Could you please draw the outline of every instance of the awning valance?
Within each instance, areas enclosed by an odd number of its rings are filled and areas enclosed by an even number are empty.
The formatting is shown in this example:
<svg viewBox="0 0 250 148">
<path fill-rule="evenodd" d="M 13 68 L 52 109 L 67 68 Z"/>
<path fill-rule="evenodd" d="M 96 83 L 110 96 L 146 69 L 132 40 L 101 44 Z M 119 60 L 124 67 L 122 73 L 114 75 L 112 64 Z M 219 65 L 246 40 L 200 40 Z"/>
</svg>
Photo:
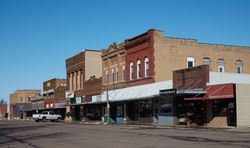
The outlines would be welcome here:
<svg viewBox="0 0 250 148">
<path fill-rule="evenodd" d="M 226 84 L 214 85 L 208 86 L 206 90 L 207 92 L 205 96 L 204 97 L 200 97 L 186 98 L 183 100 L 201 100 L 222 99 L 228 99 L 236 97 L 234 95 L 234 84 L 229 83 L 231 84 Z"/>
</svg>

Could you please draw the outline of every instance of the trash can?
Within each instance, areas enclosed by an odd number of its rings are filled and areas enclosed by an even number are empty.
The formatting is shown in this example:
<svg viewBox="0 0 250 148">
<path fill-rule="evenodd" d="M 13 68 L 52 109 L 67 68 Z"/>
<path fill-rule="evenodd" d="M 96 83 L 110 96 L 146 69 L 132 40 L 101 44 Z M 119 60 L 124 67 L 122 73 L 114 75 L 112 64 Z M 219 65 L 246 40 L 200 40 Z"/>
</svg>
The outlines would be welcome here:
<svg viewBox="0 0 250 148">
<path fill-rule="evenodd" d="M 104 124 L 108 124 L 108 117 L 109 116 L 105 115 L 103 117 L 103 122 Z"/>
</svg>

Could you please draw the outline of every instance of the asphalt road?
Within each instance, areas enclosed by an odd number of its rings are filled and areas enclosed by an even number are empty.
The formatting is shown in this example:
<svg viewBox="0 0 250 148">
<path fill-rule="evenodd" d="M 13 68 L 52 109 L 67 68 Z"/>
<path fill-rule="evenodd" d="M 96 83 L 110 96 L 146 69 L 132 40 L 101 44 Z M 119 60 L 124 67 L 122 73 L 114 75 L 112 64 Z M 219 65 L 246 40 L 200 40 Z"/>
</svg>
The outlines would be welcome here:
<svg viewBox="0 0 250 148">
<path fill-rule="evenodd" d="M 76 124 L 54 123 L 38 123 L 31 121 L 0 121 L 0 148 L 73 148 L 144 148 L 170 148 L 174 147 L 179 148 L 205 148 L 209 147 L 218 148 L 216 147 L 225 148 L 234 148 L 239 147 L 250 148 L 250 132 L 236 132 L 221 130 L 199 129 L 171 128 L 153 128 L 141 126 L 111 125 L 84 125 Z"/>
</svg>

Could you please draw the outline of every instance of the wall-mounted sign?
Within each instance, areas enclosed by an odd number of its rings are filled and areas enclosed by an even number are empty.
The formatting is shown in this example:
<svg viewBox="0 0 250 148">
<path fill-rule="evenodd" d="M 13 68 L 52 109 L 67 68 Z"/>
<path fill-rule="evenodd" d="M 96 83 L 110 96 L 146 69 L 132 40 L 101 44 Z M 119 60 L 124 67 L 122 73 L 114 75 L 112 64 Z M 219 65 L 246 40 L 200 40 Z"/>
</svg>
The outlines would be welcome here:
<svg viewBox="0 0 250 148">
<path fill-rule="evenodd" d="M 78 104 L 82 103 L 82 101 L 81 97 L 76 97 L 76 104 Z"/>
<path fill-rule="evenodd" d="M 74 96 L 74 92 L 72 91 L 66 91 L 65 93 L 65 97 L 68 98 L 73 98 Z"/>
<path fill-rule="evenodd" d="M 176 94 L 176 89 L 163 89 L 165 90 L 160 90 L 159 94 L 160 92 L 160 96 L 172 96 Z"/>
<path fill-rule="evenodd" d="M 207 65 L 200 65 L 202 66 L 198 66 L 190 68 L 189 68 L 173 71 L 173 88 L 177 89 L 178 91 L 181 90 L 189 90 L 203 88 L 201 89 L 206 89 L 206 85 L 209 81 L 209 66 Z"/>
</svg>

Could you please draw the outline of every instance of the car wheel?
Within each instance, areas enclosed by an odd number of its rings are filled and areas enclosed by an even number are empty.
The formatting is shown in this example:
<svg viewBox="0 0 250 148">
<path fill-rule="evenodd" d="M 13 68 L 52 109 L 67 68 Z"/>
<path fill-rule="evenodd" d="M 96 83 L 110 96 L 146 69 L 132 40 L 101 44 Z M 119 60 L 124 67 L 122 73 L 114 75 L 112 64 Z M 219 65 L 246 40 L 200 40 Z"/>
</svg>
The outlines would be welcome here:
<svg viewBox="0 0 250 148">
<path fill-rule="evenodd" d="M 61 118 L 59 117 L 57 120 L 57 122 L 61 122 Z"/>
<path fill-rule="evenodd" d="M 46 122 L 46 118 L 43 118 L 42 121 L 45 122 Z"/>
<path fill-rule="evenodd" d="M 35 122 L 39 122 L 39 119 L 36 119 Z"/>
</svg>

